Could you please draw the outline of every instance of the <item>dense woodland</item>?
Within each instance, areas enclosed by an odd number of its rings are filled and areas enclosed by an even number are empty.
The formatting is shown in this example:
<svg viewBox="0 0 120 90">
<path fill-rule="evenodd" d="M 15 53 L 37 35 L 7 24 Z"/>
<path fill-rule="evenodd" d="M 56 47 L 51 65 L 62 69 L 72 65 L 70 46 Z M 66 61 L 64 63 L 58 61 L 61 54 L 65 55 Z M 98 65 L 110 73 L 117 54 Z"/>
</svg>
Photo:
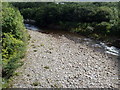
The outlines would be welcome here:
<svg viewBox="0 0 120 90">
<path fill-rule="evenodd" d="M 62 29 L 71 31 L 79 33 L 83 35 L 91 35 L 96 37 L 94 38 L 100 38 L 101 34 L 103 38 L 103 36 L 109 36 L 107 35 L 114 36 L 119 36 L 120 31 L 119 22 L 120 13 L 118 10 L 118 2 L 109 2 L 111 3 L 105 2 L 90 2 L 86 3 L 85 2 L 81 3 L 13 3 L 13 5 L 19 9 L 25 20 L 26 19 L 30 19 L 35 20 L 37 25 L 40 27 L 46 27 L 50 25 L 51 25 L 54 27 L 57 25 L 61 26 Z"/>
<path fill-rule="evenodd" d="M 72 3 L 40 3 L 36 2 L 32 3 L 27 3 L 23 2 L 25 3 L 1 3 L 3 4 L 2 13 L 2 36 L 3 40 L 2 41 L 2 47 L 3 47 L 2 51 L 3 75 L 3 81 L 6 79 L 10 78 L 10 76 L 12 76 L 15 69 L 23 63 L 19 62 L 19 61 L 23 56 L 24 58 L 28 37 L 28 35 L 26 29 L 25 29 L 23 21 L 27 19 L 34 20 L 37 22 L 35 24 L 41 28 L 49 28 L 49 26 L 56 27 L 56 26 L 60 26 L 62 30 L 64 30 L 80 34 L 80 35 L 84 35 L 88 37 L 92 37 L 98 40 L 104 40 L 105 38 L 112 37 L 116 37 L 118 40 L 120 37 L 120 3 L 116 2 L 90 2 L 84 3 L 86 2 Z M 120 45 L 119 42 L 118 45 Z"/>
</svg>

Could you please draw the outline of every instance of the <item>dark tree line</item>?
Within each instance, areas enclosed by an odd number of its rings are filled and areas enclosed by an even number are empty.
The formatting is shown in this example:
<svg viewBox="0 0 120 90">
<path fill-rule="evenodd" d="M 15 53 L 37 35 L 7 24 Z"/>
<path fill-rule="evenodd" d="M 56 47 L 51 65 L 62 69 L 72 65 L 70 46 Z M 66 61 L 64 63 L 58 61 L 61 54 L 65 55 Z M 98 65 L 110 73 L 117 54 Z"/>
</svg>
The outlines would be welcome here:
<svg viewBox="0 0 120 90">
<path fill-rule="evenodd" d="M 50 28 L 54 28 L 58 26 L 60 27 L 60 30 L 67 30 L 71 32 L 77 33 L 81 35 L 85 35 L 85 36 L 99 40 L 105 40 L 110 43 L 114 43 L 115 40 L 115 46 L 120 47 L 120 41 L 119 43 L 120 33 L 120 2 L 80 2 L 72 3 L 74 2 L 58 3 L 47 2 L 41 3 L 32 3 L 28 2 L 30 3 L 12 3 L 13 5 L 19 9 L 25 20 L 26 19 L 31 19 L 36 21 L 36 25 L 38 25 L 41 29 L 41 27 Z M 109 39 L 115 36 L 116 40 Z M 116 43 L 117 41 L 117 45 Z"/>
<path fill-rule="evenodd" d="M 87 32 L 102 34 L 105 35 L 115 35 L 119 36 L 118 33 L 120 33 L 118 22 L 119 24 L 119 19 L 120 14 L 118 10 L 120 9 L 118 7 L 119 3 L 117 2 L 91 2 L 69 3 L 52 3 L 48 2 L 50 3 L 11 3 L 16 7 L 18 7 L 21 12 L 22 16 L 23 14 L 24 19 L 31 19 L 35 20 L 37 25 L 45 27 L 51 24 L 55 25 L 59 25 L 64 28 L 70 30 L 72 29 L 73 32 L 77 32 L 85 34 L 91 34 Z M 91 29 L 89 31 L 88 29 L 88 25 Z"/>
</svg>

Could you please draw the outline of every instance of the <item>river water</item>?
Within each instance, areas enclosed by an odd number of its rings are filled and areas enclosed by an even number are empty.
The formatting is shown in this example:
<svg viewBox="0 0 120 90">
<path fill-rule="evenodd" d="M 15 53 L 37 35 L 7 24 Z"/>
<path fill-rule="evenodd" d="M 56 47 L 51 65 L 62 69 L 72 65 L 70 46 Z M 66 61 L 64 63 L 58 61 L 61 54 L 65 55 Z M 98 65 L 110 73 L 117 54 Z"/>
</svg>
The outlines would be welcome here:
<svg viewBox="0 0 120 90">
<path fill-rule="evenodd" d="M 95 41 L 89 38 L 81 37 L 80 35 L 71 33 L 66 31 L 54 30 L 42 30 L 37 27 L 37 26 L 29 24 L 25 24 L 26 29 L 31 30 L 42 32 L 49 33 L 53 33 L 59 35 L 59 34 L 63 34 L 63 35 L 67 33 L 68 34 L 76 36 L 79 38 L 80 38 L 80 39 L 82 42 L 83 43 L 98 50 L 103 51 L 108 54 L 115 56 L 120 56 L 120 49 L 113 46 L 109 46 L 104 43 L 99 41 Z"/>
</svg>

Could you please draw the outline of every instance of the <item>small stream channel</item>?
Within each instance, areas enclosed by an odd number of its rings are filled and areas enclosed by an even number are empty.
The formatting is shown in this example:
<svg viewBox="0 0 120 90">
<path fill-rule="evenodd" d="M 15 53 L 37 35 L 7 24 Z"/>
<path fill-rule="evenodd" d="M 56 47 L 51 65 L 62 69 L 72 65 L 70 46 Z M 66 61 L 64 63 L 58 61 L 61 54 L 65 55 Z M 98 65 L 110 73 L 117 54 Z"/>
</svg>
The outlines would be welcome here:
<svg viewBox="0 0 120 90">
<path fill-rule="evenodd" d="M 94 48 L 97 50 L 103 51 L 108 54 L 116 56 L 120 56 L 120 49 L 113 46 L 109 46 L 104 43 L 99 41 L 95 41 L 89 38 L 81 37 L 80 35 L 71 33 L 67 31 L 55 30 L 42 30 L 37 27 L 37 26 L 29 24 L 25 24 L 26 29 L 36 31 L 48 33 L 53 33 L 57 35 L 62 34 L 62 35 L 67 34 L 73 35 L 79 38 L 81 38 L 79 39 L 83 42 L 82 43 Z"/>
</svg>

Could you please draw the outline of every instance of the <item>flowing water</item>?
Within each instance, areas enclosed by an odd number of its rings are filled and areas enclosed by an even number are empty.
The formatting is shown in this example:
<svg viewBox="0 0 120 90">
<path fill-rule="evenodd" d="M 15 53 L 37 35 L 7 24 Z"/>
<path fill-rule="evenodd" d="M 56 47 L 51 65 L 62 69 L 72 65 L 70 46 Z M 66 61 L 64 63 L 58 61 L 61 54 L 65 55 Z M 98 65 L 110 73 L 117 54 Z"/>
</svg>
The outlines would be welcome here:
<svg viewBox="0 0 120 90">
<path fill-rule="evenodd" d="M 25 27 L 29 30 L 35 30 L 33 31 L 41 30 L 39 28 L 33 25 L 29 24 L 25 24 Z"/>
<path fill-rule="evenodd" d="M 40 31 L 41 32 L 50 33 L 54 34 L 53 33 L 59 36 L 60 35 L 64 35 L 68 34 L 72 36 L 73 35 L 79 37 L 77 38 L 81 38 L 79 40 L 83 41 L 81 42 L 87 45 L 96 49 L 97 50 L 104 51 L 104 52 L 109 54 L 112 55 L 116 56 L 120 56 L 120 49 L 113 46 L 109 46 L 104 43 L 99 41 L 95 41 L 89 38 L 81 37 L 80 35 L 71 33 L 67 31 L 57 30 L 42 30 L 37 27 L 37 26 L 29 24 L 25 24 L 25 27 L 29 30 Z"/>
</svg>

